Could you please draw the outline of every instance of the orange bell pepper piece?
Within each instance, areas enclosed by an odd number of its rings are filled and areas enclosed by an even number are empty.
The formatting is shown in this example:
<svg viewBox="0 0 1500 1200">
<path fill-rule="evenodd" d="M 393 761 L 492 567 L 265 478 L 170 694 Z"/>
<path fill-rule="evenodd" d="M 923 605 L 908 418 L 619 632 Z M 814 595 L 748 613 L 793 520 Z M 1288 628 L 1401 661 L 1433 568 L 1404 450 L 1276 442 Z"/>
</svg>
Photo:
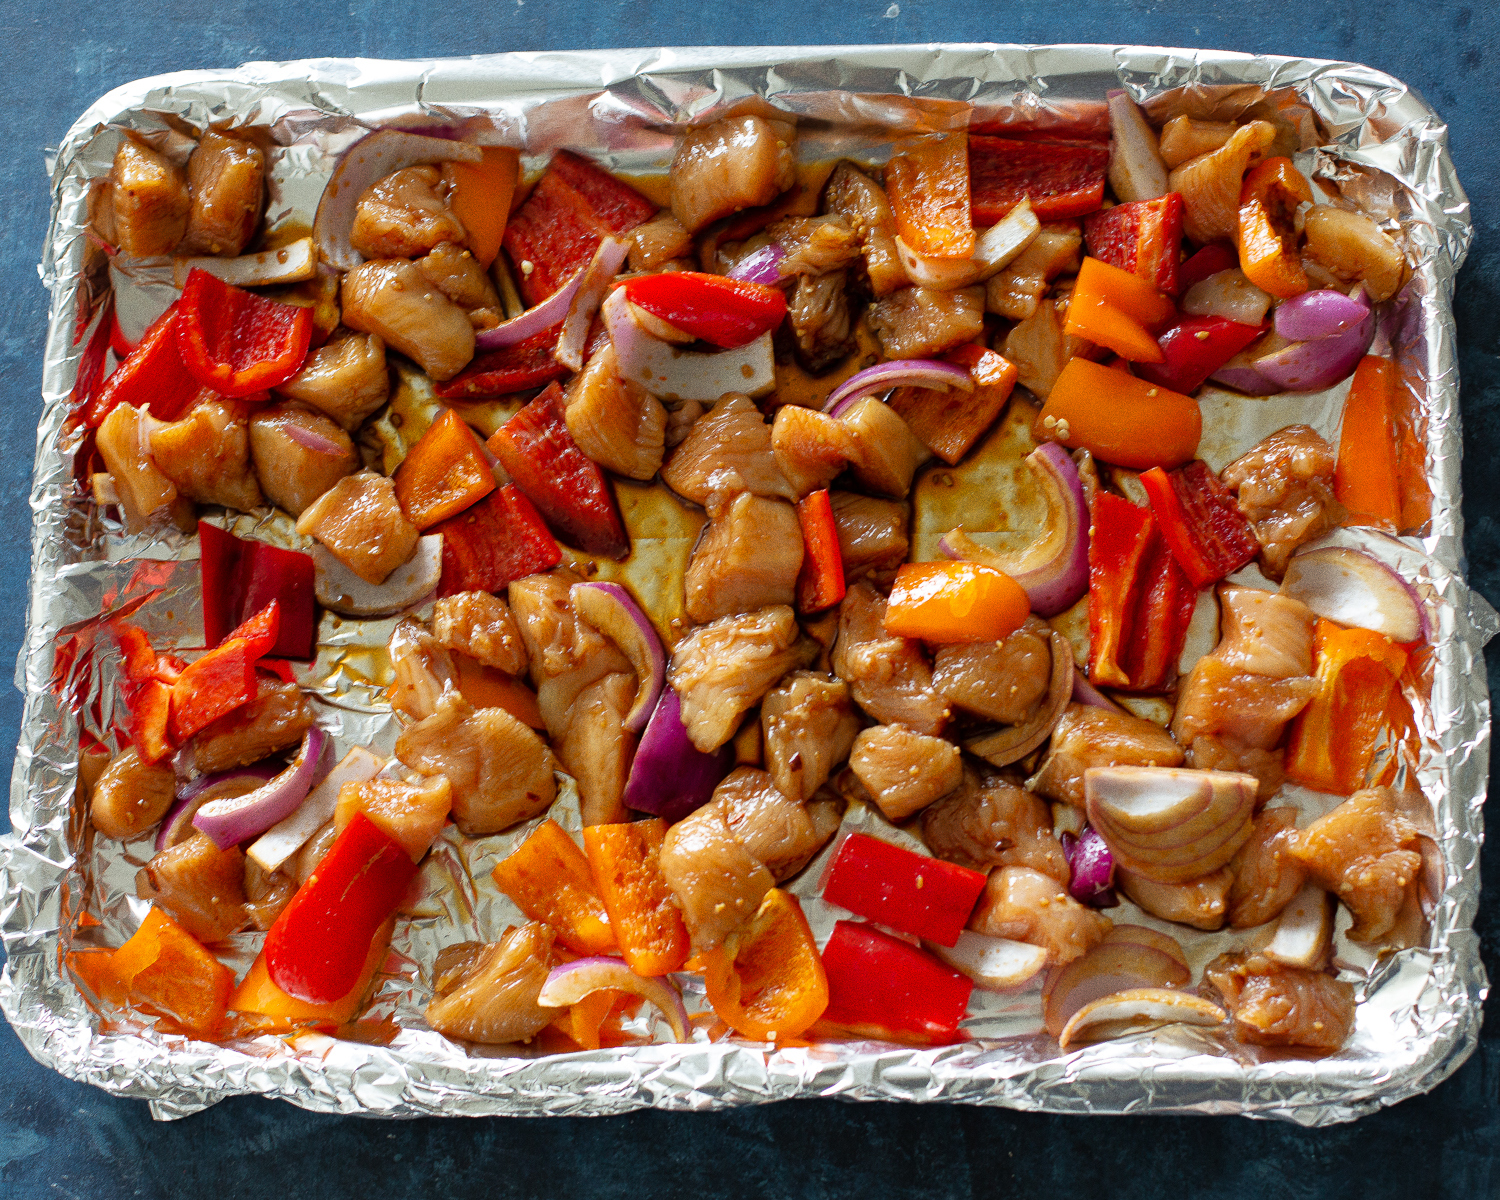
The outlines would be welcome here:
<svg viewBox="0 0 1500 1200">
<path fill-rule="evenodd" d="M 1068 307 L 1065 332 L 1109 348 L 1129 361 L 1157 363 L 1164 361 L 1164 354 L 1151 330 L 1171 320 L 1175 314 L 1174 304 L 1149 281 L 1095 258 L 1086 257 L 1082 263 Z"/>
<path fill-rule="evenodd" d="M 592 877 L 628 966 L 639 976 L 659 976 L 681 969 L 689 954 L 689 937 L 676 901 L 658 866 L 658 856 L 668 827 L 666 820 L 658 819 L 583 827 L 584 845 Z"/>
<path fill-rule="evenodd" d="M 1022 625 L 1030 612 L 1030 602 L 1025 590 L 1004 572 L 972 562 L 947 561 L 903 564 L 896 575 L 886 613 L 885 628 L 890 634 L 939 642 L 983 642 L 1003 640 Z"/>
<path fill-rule="evenodd" d="M 1335 475 L 1335 495 L 1348 511 L 1347 525 L 1373 525 L 1395 533 L 1402 525 L 1402 505 L 1394 415 L 1397 375 L 1394 362 L 1368 354 L 1358 364 L 1345 403 Z"/>
<path fill-rule="evenodd" d="M 259 954 L 227 1003 L 229 1010 L 252 1019 L 246 1022 L 260 1032 L 287 1032 L 304 1027 L 332 1030 L 349 1023 L 356 1014 L 375 974 L 385 959 L 394 925 L 393 917 L 387 920 L 374 937 L 358 981 L 345 996 L 330 1003 L 315 1004 L 290 995 L 271 981 L 264 951 Z"/>
<path fill-rule="evenodd" d="M 400 464 L 393 477 L 396 497 L 406 515 L 419 530 L 425 530 L 443 520 L 466 510 L 496 488 L 497 482 L 475 435 L 452 408 L 444 408 Z"/>
<path fill-rule="evenodd" d="M 1408 658 L 1407 651 L 1384 635 L 1361 629 L 1346 629 L 1325 620 L 1318 621 L 1314 636 L 1316 695 L 1293 721 L 1285 757 L 1287 779 L 1319 791 L 1347 796 L 1365 786 L 1366 776 L 1385 731 L 1392 700 Z"/>
<path fill-rule="evenodd" d="M 741 1035 L 756 1040 L 774 1041 L 798 1036 L 813 1025 L 828 1006 L 829 993 L 827 976 L 811 930 L 796 898 L 780 888 L 770 889 L 753 918 L 719 947 L 702 957 L 705 991 L 717 1017 Z"/>
<path fill-rule="evenodd" d="M 955 132 L 905 141 L 885 169 L 886 188 L 899 236 L 914 253 L 924 256 L 966 258 L 972 254 L 977 240 L 972 223 L 967 133 Z"/>
<path fill-rule="evenodd" d="M 452 655 L 458 674 L 458 689 L 463 698 L 474 708 L 498 707 L 503 709 L 533 729 L 545 729 L 536 694 L 521 681 L 495 668 L 482 664 L 468 655 L 455 651 Z"/>
<path fill-rule="evenodd" d="M 448 204 L 468 234 L 468 248 L 483 269 L 488 270 L 499 251 L 509 216 L 519 173 L 519 152 L 511 147 L 481 147 L 483 158 L 480 163 L 452 163 L 448 166 L 453 182 Z"/>
<path fill-rule="evenodd" d="M 1059 376 L 1040 414 L 1038 434 L 1072 448 L 1085 448 L 1105 462 L 1138 470 L 1176 467 L 1194 458 L 1202 432 L 1202 415 L 1196 400 L 1129 374 L 1077 357 L 1070 359 Z"/>
<path fill-rule="evenodd" d="M 548 819 L 492 870 L 495 883 L 530 919 L 543 922 L 554 930 L 560 943 L 579 954 L 601 954 L 616 948 L 616 938 L 607 911 L 596 888 L 585 854 L 555 820 Z"/>
<path fill-rule="evenodd" d="M 234 630 L 220 644 L 186 667 L 173 685 L 169 726 L 171 738 L 179 745 L 218 718 L 252 701 L 257 695 L 256 662 L 274 649 L 279 638 L 280 604 L 273 598 L 265 607 Z"/>
<path fill-rule="evenodd" d="M 1243 181 L 1240 200 L 1237 242 L 1241 269 L 1254 285 L 1280 298 L 1291 298 L 1308 290 L 1308 280 L 1298 255 L 1293 217 L 1299 204 L 1313 201 L 1311 188 L 1289 157 L 1274 157 L 1263 160 L 1250 170 Z"/>
<path fill-rule="evenodd" d="M 109 969 L 134 1005 L 167 1017 L 191 1035 L 212 1039 L 220 1030 L 234 983 L 233 973 L 159 908 L 153 907 L 136 933 L 112 954 Z"/>
<path fill-rule="evenodd" d="M 797 583 L 797 608 L 802 614 L 819 612 L 838 604 L 846 593 L 846 583 L 836 524 L 827 488 L 811 493 L 796 505 L 804 543 L 804 556 Z"/>
</svg>

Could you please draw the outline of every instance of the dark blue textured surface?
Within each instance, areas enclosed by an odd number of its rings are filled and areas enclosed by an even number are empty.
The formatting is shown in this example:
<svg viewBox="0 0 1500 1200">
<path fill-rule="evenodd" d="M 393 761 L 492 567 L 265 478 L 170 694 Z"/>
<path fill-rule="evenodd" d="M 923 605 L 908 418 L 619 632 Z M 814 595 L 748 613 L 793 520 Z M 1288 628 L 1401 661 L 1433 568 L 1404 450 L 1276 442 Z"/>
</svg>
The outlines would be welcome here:
<svg viewBox="0 0 1500 1200">
<path fill-rule="evenodd" d="M 1231 1198 L 1430 1196 L 1480 1198 L 1500 1195 L 1500 1033 L 1487 1028 L 1478 1054 L 1437 1091 L 1350 1125 L 1315 1132 L 1239 1119 L 1061 1118 L 956 1107 L 795 1102 L 716 1115 L 643 1114 L 606 1120 L 378 1122 L 308 1115 L 287 1105 L 241 1098 L 174 1125 L 153 1125 L 144 1106 L 68 1082 L 32 1062 L 8 1028 L 0 1028 L 0 1197 L 428 1197 L 733 1196 L 739 1198 L 1015 1195 Z M 1412 83 L 1449 120 L 1454 156 L 1474 206 L 1477 240 L 1458 290 L 1465 440 L 1465 510 L 1472 581 L 1493 601 L 1500 600 L 1500 506 L 1493 469 L 1500 443 L 1500 302 L 1493 237 L 1500 214 L 1495 98 L 1500 89 L 1500 11 L 1484 2 L 1349 0 L 1337 7 L 1299 0 L 1090 3 L 1026 0 L 997 4 L 863 0 L 823 6 L 780 0 L 740 8 L 602 0 L 585 6 L 531 0 L 455 1 L 439 6 L 352 0 L 345 6 L 284 6 L 229 0 L 216 4 L 0 3 L 0 50 L 9 108 L 0 174 L 8 202 L 0 230 L 0 445 L 0 664 L 12 662 L 23 632 L 30 519 L 27 502 L 47 301 L 35 274 L 49 199 L 40 155 L 96 96 L 134 77 L 177 69 L 322 55 L 400 57 L 600 46 L 958 41 L 1130 42 L 1305 55 L 1367 62 Z M 1480 920 L 1487 966 L 1496 976 L 1500 873 L 1494 842 L 1484 851 L 1485 907 Z M 16 692 L 0 687 L 0 746 L 14 745 L 21 711 Z"/>
</svg>

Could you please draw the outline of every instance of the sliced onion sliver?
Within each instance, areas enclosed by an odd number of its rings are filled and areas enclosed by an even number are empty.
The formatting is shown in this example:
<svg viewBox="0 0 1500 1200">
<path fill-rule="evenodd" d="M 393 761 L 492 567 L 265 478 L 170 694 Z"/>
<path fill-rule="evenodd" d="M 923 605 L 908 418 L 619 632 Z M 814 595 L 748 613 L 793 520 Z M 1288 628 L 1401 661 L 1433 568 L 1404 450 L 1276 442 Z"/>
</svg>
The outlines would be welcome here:
<svg viewBox="0 0 1500 1200">
<path fill-rule="evenodd" d="M 1116 907 L 1119 902 L 1113 888 L 1114 876 L 1114 860 L 1107 845 L 1096 829 L 1086 824 L 1077 838 L 1065 832 L 1060 840 L 1071 871 L 1069 891 L 1073 897 L 1083 903 L 1100 908 Z"/>
<path fill-rule="evenodd" d="M 1228 1014 L 1217 1005 L 1199 996 L 1171 989 L 1139 988 L 1119 992 L 1093 1001 L 1076 1011 L 1058 1035 L 1059 1045 L 1065 1049 L 1080 1044 L 1124 1037 L 1170 1024 L 1184 1024 L 1209 1027 L 1223 1024 Z"/>
<path fill-rule="evenodd" d="M 974 981 L 979 987 L 991 991 L 1004 991 L 1024 985 L 1042 970 L 1048 956 L 1047 948 L 964 930 L 953 947 L 944 947 L 935 943 L 923 943 L 928 950 L 946 964 Z"/>
<path fill-rule="evenodd" d="M 586 267 L 577 272 L 561 287 L 544 301 L 494 328 L 478 333 L 475 340 L 476 351 L 495 350 L 527 340 L 564 321 L 587 272 Z"/>
<path fill-rule="evenodd" d="M 333 817 L 341 788 L 344 784 L 364 782 L 374 777 L 384 765 L 385 761 L 363 746 L 356 746 L 310 792 L 301 805 L 291 814 L 267 830 L 247 851 L 248 856 L 269 873 L 277 870 L 311 838 L 324 823 Z"/>
<path fill-rule="evenodd" d="M 660 640 L 649 619 L 627 590 L 619 584 L 606 582 L 583 582 L 572 586 L 569 597 L 579 617 L 615 643 L 630 661 L 638 680 L 635 700 L 623 723 L 628 732 L 640 732 L 656 709 L 664 685 L 666 656 Z"/>
<path fill-rule="evenodd" d="M 344 449 L 336 442 L 315 430 L 294 421 L 286 424 L 281 427 L 290 439 L 316 454 L 320 454 L 335 458 L 341 458 L 345 453 Z"/>
<path fill-rule="evenodd" d="M 674 689 L 666 687 L 646 727 L 631 765 L 622 803 L 631 809 L 663 817 L 670 823 L 675 823 L 708 802 L 733 763 L 733 749 L 729 743 L 712 753 L 701 751 L 691 742 L 681 717 L 680 699 Z"/>
<path fill-rule="evenodd" d="M 315 568 L 315 590 L 318 601 L 329 609 L 349 616 L 368 617 L 388 615 L 406 610 L 420 603 L 433 593 L 441 578 L 443 535 L 427 534 L 419 538 L 412 556 L 378 585 L 373 585 L 356 574 L 320 544 L 314 544 L 311 553 Z"/>
<path fill-rule="evenodd" d="M 778 242 L 772 242 L 753 251 L 739 260 L 726 274 L 726 278 L 772 286 L 785 282 L 780 267 L 786 256 L 783 248 Z"/>
<path fill-rule="evenodd" d="M 934 359 L 910 359 L 881 363 L 856 373 L 832 392 L 825 403 L 824 411 L 835 416 L 858 400 L 874 393 L 900 386 L 916 386 L 942 391 L 957 390 L 972 392 L 975 386 L 970 371 L 956 364 Z"/>
<path fill-rule="evenodd" d="M 610 237 L 605 237 L 574 288 L 573 297 L 565 317 L 561 334 L 553 356 L 572 371 L 581 370 L 590 327 L 607 288 L 624 263 L 631 243 Z"/>
<path fill-rule="evenodd" d="M 1065 966 L 1053 968 L 1049 973 L 1042 992 L 1045 1026 L 1054 1037 L 1059 1035 L 1074 1013 L 1093 1001 L 1120 991 L 1142 987 L 1180 988 L 1191 979 L 1191 972 L 1176 957 L 1158 948 L 1137 942 L 1113 942 L 1105 941 Z"/>
<path fill-rule="evenodd" d="M 1306 604 L 1314 613 L 1329 620 L 1382 634 L 1401 644 L 1428 638 L 1430 627 L 1425 608 L 1413 586 L 1390 567 L 1369 553 L 1347 547 L 1323 547 L 1300 552 L 1291 559 L 1279 591 Z"/>
<path fill-rule="evenodd" d="M 1102 693 L 1090 683 L 1084 673 L 1075 671 L 1072 695 L 1072 702 L 1091 707 L 1096 707 L 1119 713 L 1127 712 L 1123 707 Z"/>
<path fill-rule="evenodd" d="M 292 764 L 262 787 L 239 798 L 210 801 L 199 808 L 192 824 L 210 837 L 221 850 L 262 833 L 294 812 L 315 785 L 329 772 L 332 740 L 324 729 L 314 726 L 308 730 L 298 754 Z"/>
<path fill-rule="evenodd" d="M 480 162 L 483 154 L 477 146 L 441 138 L 428 137 L 394 129 L 378 129 L 359 139 L 343 152 L 323 192 L 315 216 L 312 237 L 323 259 L 340 270 L 352 271 L 365 260 L 349 241 L 358 201 L 368 187 L 396 171 L 414 165 L 449 161 Z"/>
<path fill-rule="evenodd" d="M 1124 202 L 1146 201 L 1165 195 L 1169 188 L 1169 175 L 1159 149 L 1159 139 L 1139 108 L 1122 88 L 1107 92 L 1112 137 L 1107 178 L 1118 199 Z"/>
<path fill-rule="evenodd" d="M 191 835 L 193 819 L 199 807 L 215 798 L 216 793 L 223 789 L 237 796 L 243 796 L 276 776 L 283 768 L 281 763 L 264 762 L 199 778 L 189 783 L 178 795 L 167 815 L 158 827 L 155 848 L 158 853 Z"/>
<path fill-rule="evenodd" d="M 639 996 L 657 1007 L 670 1025 L 675 1040 L 681 1044 L 690 1040 L 689 1019 L 680 994 L 666 978 L 644 977 L 636 974 L 620 959 L 603 956 L 594 956 L 574 960 L 551 969 L 536 1002 L 546 1008 L 563 1008 L 577 1003 L 593 992 L 608 988 Z"/>
<path fill-rule="evenodd" d="M 316 275 L 318 262 L 312 236 L 307 236 L 276 249 L 228 258 L 212 256 L 173 259 L 174 282 L 179 289 L 185 286 L 188 274 L 195 268 L 201 269 L 229 284 L 239 287 L 253 287 L 296 283 L 311 279 Z"/>
</svg>

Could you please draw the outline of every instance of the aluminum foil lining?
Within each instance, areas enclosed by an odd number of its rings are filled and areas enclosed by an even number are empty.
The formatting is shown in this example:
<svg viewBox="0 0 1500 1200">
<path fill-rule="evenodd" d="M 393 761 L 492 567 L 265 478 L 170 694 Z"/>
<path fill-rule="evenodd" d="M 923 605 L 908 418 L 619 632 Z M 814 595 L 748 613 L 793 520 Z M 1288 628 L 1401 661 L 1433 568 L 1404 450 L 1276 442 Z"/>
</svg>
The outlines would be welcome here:
<svg viewBox="0 0 1500 1200">
<path fill-rule="evenodd" d="M 12 834 L 0 840 L 5 962 L 0 1007 L 33 1056 L 69 1077 L 149 1102 L 155 1117 L 177 1118 L 239 1093 L 282 1097 L 310 1110 L 384 1116 L 605 1114 L 647 1107 L 695 1110 L 797 1097 L 958 1101 L 1045 1111 L 1238 1113 L 1320 1125 L 1348 1120 L 1436 1086 L 1475 1049 L 1486 982 L 1473 929 L 1491 725 L 1482 646 L 1500 627 L 1493 609 L 1462 582 L 1458 384 L 1451 293 L 1472 232 L 1439 117 L 1400 81 L 1362 65 L 1132 46 L 951 46 L 785 49 L 698 48 L 519 54 L 421 62 L 326 59 L 154 77 L 112 91 L 81 116 L 49 163 L 55 202 L 40 274 L 53 295 L 34 482 L 33 574 L 27 633 L 15 676 L 26 703 L 11 791 Z M 187 127 L 258 125 L 271 129 L 269 220 L 278 228 L 306 227 L 336 153 L 371 124 L 468 121 L 472 137 L 523 148 L 531 168 L 565 145 L 620 171 L 661 171 L 678 128 L 743 105 L 768 104 L 798 115 L 805 161 L 843 153 L 878 161 L 888 152 L 892 131 L 1022 123 L 1062 130 L 1102 124 L 1105 92 L 1122 85 L 1145 105 L 1172 103 L 1207 115 L 1270 114 L 1307 173 L 1324 177 L 1405 238 L 1418 270 L 1382 329 L 1425 416 L 1433 519 L 1424 538 L 1341 533 L 1334 538 L 1370 549 L 1417 582 L 1435 629 L 1432 687 L 1416 698 L 1424 745 L 1417 771 L 1447 867 L 1426 945 L 1375 960 L 1339 935 L 1336 963 L 1359 987 L 1358 1025 L 1343 1051 L 1320 1060 L 1241 1047 L 1208 1031 L 1177 1027 L 1062 1053 L 1041 1028 L 1037 988 L 1006 995 L 976 992 L 964 1044 L 926 1049 L 858 1041 L 787 1049 L 707 1039 L 706 1005 L 688 982 L 698 1041 L 672 1045 L 646 1010 L 635 1029 L 655 1040 L 632 1048 L 543 1057 L 510 1048 L 463 1049 L 430 1031 L 421 1020 L 437 950 L 456 941 L 493 936 L 518 917 L 488 871 L 531 827 L 474 841 L 445 836 L 423 866 L 421 900 L 400 922 L 369 1014 L 401 1027 L 389 1046 L 308 1036 L 213 1045 L 99 1020 L 64 962 L 69 951 L 119 945 L 145 914 L 132 877 L 151 852 L 149 839 L 121 846 L 93 833 L 74 804 L 80 722 L 100 734 L 124 714 L 105 618 L 129 613 L 161 646 L 202 644 L 195 542 L 174 534 L 126 534 L 77 498 L 60 435 L 87 328 L 108 279 L 100 253 L 85 236 L 91 182 L 105 176 L 124 128 L 180 153 Z M 325 618 L 312 679 L 340 751 L 357 742 L 388 749 L 397 732 L 381 700 L 389 623 Z M 1205 401 L 1216 454 L 1225 458 L 1293 418 L 1336 438 L 1342 390 L 1286 399 L 1249 417 Z M 793 884 L 821 941 L 840 914 L 816 894 L 837 838 Z M 1111 915 L 1168 929 L 1182 939 L 1195 966 L 1230 943 L 1203 940 L 1125 908 Z M 857 804 L 843 824 L 896 840 L 906 836 Z M 236 518 L 260 536 L 287 541 L 286 521 L 264 513 Z M 577 800 L 566 779 L 553 815 L 576 831 Z M 1288 788 L 1288 799 L 1312 815 L 1337 799 Z M 234 951 L 241 969 L 253 958 L 259 935 L 239 935 Z"/>
</svg>

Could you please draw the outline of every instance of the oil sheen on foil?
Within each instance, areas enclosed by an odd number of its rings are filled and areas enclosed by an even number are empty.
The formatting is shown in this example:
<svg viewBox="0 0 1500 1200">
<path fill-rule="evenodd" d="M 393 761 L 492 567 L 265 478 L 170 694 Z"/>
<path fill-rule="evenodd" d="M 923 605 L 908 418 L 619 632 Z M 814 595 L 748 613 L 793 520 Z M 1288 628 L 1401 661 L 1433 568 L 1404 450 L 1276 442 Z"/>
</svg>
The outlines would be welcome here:
<svg viewBox="0 0 1500 1200">
<path fill-rule="evenodd" d="M 282 1097 L 310 1110 L 382 1116 L 604 1114 L 644 1107 L 692 1110 L 799 1097 L 959 1101 L 1045 1111 L 1243 1113 L 1318 1125 L 1348 1120 L 1436 1086 L 1475 1049 L 1485 986 L 1474 923 L 1490 714 L 1481 646 L 1499 629 L 1494 611 L 1462 582 L 1458 389 L 1451 293 L 1472 232 L 1439 117 L 1398 80 L 1365 67 L 1323 61 L 1132 47 L 920 47 L 637 50 L 524 54 L 422 62 L 323 60 L 161 76 L 116 89 L 83 114 L 49 162 L 55 203 L 41 274 L 53 297 L 33 490 L 34 546 L 28 630 L 15 675 L 26 704 L 11 791 L 12 834 L 0 841 L 5 962 L 0 1007 L 34 1057 L 69 1077 L 149 1102 L 157 1118 L 181 1117 L 236 1093 Z M 309 1036 L 209 1045 L 139 1027 L 101 1027 L 64 965 L 70 950 L 119 945 L 145 914 L 133 877 L 150 852 L 148 839 L 122 847 L 87 828 L 74 801 L 80 711 L 106 728 L 122 716 L 107 618 L 129 614 L 161 648 L 201 642 L 195 541 L 126 535 L 77 498 L 61 433 L 83 341 L 77 337 L 110 280 L 102 253 L 86 237 L 91 181 L 106 177 L 123 129 L 164 136 L 217 124 L 268 126 L 272 143 L 267 220 L 272 229 L 305 229 L 337 153 L 373 124 L 463 123 L 476 140 L 520 146 L 533 169 L 564 144 L 624 173 L 662 172 L 677 129 L 757 98 L 798 116 L 804 161 L 844 155 L 881 162 L 895 131 L 937 130 L 990 121 L 1048 126 L 1100 118 L 1105 92 L 1122 85 L 1149 109 L 1156 97 L 1230 115 L 1267 103 L 1301 123 L 1300 167 L 1331 180 L 1379 220 L 1401 223 L 1416 272 L 1381 328 L 1426 418 L 1432 525 L 1424 538 L 1341 531 L 1334 539 L 1369 549 L 1417 582 L 1432 618 L 1436 665 L 1430 696 L 1418 708 L 1424 744 L 1417 772 L 1447 868 L 1426 944 L 1376 961 L 1339 935 L 1335 962 L 1360 987 L 1357 1026 L 1344 1050 L 1319 1060 L 1243 1047 L 1211 1031 L 1173 1027 L 1062 1053 L 1041 1028 L 1038 986 L 1003 995 L 977 991 L 965 1044 L 923 1049 L 861 1041 L 783 1048 L 705 1039 L 678 1046 L 645 1018 L 635 1030 L 657 1040 L 630 1048 L 541 1057 L 511 1047 L 465 1050 L 429 1030 L 421 1019 L 436 954 L 452 942 L 491 937 L 520 917 L 488 872 L 534 825 L 471 841 L 450 828 L 423 866 L 420 903 L 400 922 L 368 1016 L 401 1027 L 386 1047 Z M 389 751 L 397 731 L 383 699 L 389 621 L 360 621 L 324 615 L 315 685 L 340 753 L 358 742 Z M 1336 442 L 1345 384 L 1327 392 L 1246 403 L 1204 392 L 1204 456 L 1216 470 L 1269 431 L 1297 420 Z M 818 897 L 818 881 L 838 838 L 793 882 L 821 943 L 839 914 Z M 1195 969 L 1243 934 L 1201 935 L 1173 926 Z M 247 515 L 235 527 L 278 542 L 292 538 L 286 518 Z M 843 827 L 905 837 L 858 804 Z M 1280 799 L 1316 816 L 1336 801 L 1291 787 Z M 576 832 L 577 800 L 566 784 L 552 815 Z M 248 966 L 260 935 L 237 935 L 235 966 Z M 686 998 L 691 1013 L 710 1011 L 692 980 Z M 1123 919 L 1169 928 L 1125 905 Z"/>
</svg>

